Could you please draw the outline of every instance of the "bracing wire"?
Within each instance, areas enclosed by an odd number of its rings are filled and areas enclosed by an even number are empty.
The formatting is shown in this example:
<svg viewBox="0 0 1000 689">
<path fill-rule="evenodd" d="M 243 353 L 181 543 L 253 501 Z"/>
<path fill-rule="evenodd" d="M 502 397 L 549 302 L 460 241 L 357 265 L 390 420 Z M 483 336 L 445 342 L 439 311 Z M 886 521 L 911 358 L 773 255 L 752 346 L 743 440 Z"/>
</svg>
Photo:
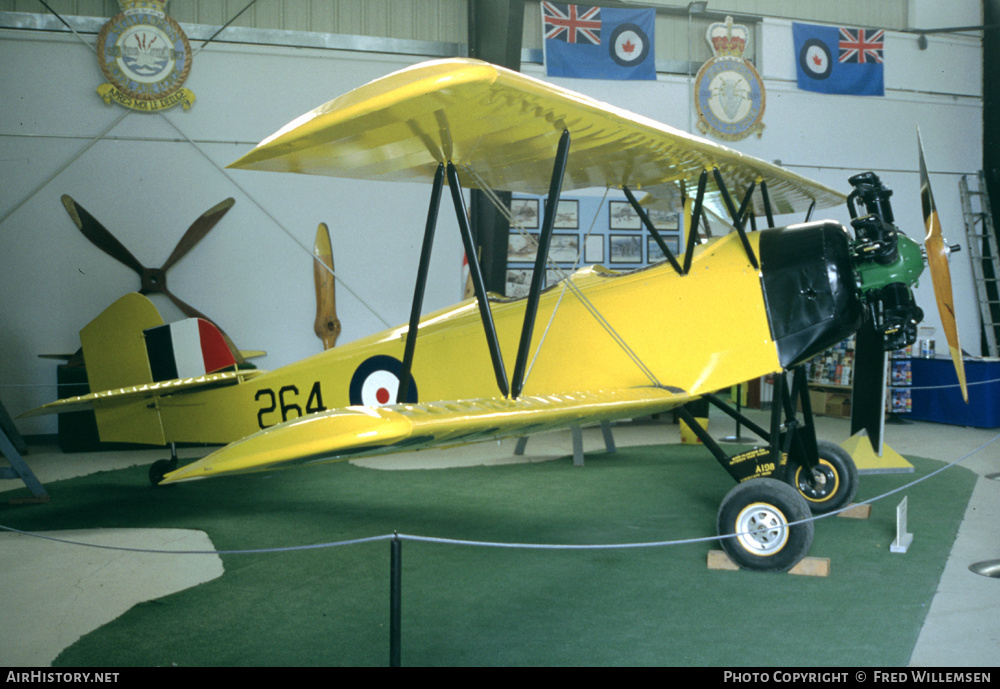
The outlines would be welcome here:
<svg viewBox="0 0 1000 689">
<path fill-rule="evenodd" d="M 573 281 L 571 277 L 548 256 L 546 263 L 560 276 L 563 286 L 576 296 L 584 307 L 649 380 L 653 386 L 661 387 L 660 383 L 652 371 Z M 516 223 L 510 211 L 495 192 L 469 164 L 463 164 L 463 168 L 475 181 L 478 187 L 518 233 L 524 236 L 529 243 L 535 241 L 520 223 Z M 596 215 L 587 234 L 592 233 Z M 541 341 L 535 353 L 536 358 L 541 346 Z M 577 262 L 579 261 L 579 249 L 578 251 Z M 561 298 L 556 307 L 561 304 Z"/>
</svg>

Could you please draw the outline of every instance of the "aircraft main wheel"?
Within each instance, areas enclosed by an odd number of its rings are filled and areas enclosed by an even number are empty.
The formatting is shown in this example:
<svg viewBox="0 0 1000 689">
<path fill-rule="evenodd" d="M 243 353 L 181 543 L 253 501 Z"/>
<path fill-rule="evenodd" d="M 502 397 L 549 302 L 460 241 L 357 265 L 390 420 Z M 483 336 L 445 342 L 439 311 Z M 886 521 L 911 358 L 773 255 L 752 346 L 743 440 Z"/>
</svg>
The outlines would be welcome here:
<svg viewBox="0 0 1000 689">
<path fill-rule="evenodd" d="M 157 460 L 150 466 L 149 473 L 149 477 L 150 483 L 154 486 L 158 486 L 166 474 L 176 469 L 178 464 L 176 460 Z"/>
<path fill-rule="evenodd" d="M 755 478 L 736 485 L 722 501 L 718 514 L 717 523 L 721 545 L 732 560 L 742 568 L 759 571 L 788 571 L 806 555 L 813 541 L 814 525 L 812 521 L 796 524 L 792 523 L 810 518 L 810 510 L 803 496 L 786 483 L 773 478 Z"/>
<path fill-rule="evenodd" d="M 813 514 L 824 514 L 844 507 L 854 499 L 858 488 L 858 472 L 853 460 L 845 450 L 830 441 L 818 441 L 818 465 L 813 471 L 813 482 L 808 481 L 808 470 L 800 466 L 786 474 L 787 480 L 806 500 Z"/>
</svg>

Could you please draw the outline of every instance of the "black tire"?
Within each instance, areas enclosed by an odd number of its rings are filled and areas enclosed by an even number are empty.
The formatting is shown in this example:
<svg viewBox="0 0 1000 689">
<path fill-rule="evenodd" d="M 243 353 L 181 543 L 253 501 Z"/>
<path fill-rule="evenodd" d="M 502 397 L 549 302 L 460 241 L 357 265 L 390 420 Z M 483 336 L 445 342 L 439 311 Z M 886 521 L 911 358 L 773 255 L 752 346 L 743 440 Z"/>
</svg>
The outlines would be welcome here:
<svg viewBox="0 0 1000 689">
<path fill-rule="evenodd" d="M 742 568 L 757 571 L 788 571 L 808 553 L 813 539 L 814 525 L 812 521 L 804 521 L 812 516 L 804 498 L 794 488 L 776 479 L 768 478 L 755 478 L 736 485 L 722 501 L 718 514 L 717 525 L 722 547 L 732 560 Z"/>
<path fill-rule="evenodd" d="M 825 514 L 839 509 L 849 504 L 854 498 L 858 489 L 858 472 L 853 460 L 845 450 L 832 442 L 819 440 L 818 445 L 818 456 L 819 464 L 815 470 L 817 482 L 813 487 L 807 480 L 806 470 L 800 466 L 789 466 L 786 475 L 786 481 L 803 496 L 813 514 Z"/>
<path fill-rule="evenodd" d="M 158 487 L 166 474 L 177 468 L 177 462 L 169 460 L 157 460 L 150 466 L 148 474 L 151 486 Z"/>
</svg>

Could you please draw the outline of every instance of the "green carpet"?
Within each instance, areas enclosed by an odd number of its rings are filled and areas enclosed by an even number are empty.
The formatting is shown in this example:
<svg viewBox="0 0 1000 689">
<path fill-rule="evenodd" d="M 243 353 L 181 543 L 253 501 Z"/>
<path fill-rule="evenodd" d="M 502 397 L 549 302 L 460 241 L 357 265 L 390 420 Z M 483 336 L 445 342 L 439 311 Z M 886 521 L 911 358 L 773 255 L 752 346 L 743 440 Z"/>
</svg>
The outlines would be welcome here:
<svg viewBox="0 0 1000 689">
<path fill-rule="evenodd" d="M 706 570 L 706 555 L 717 543 L 621 550 L 513 550 L 406 541 L 402 545 L 402 661 L 404 665 L 467 665 L 890 666 L 907 664 L 976 480 L 971 471 L 957 466 L 873 506 L 870 520 L 820 519 L 810 555 L 832 559 L 829 578 Z M 52 503 L 0 508 L 0 524 L 27 531 L 116 527 L 187 528 L 205 530 L 220 551 L 312 544 L 398 533 L 486 541 L 582 544 L 660 541 L 713 535 L 717 507 L 732 483 L 704 448 L 673 445 L 662 448 L 625 448 L 612 455 L 588 454 L 585 467 L 574 467 L 570 458 L 543 463 L 421 471 L 379 471 L 341 463 L 151 489 L 144 466 L 49 484 Z M 75 643 L 58 657 L 57 666 L 194 666 L 387 665 L 389 654 L 389 545 L 387 541 L 298 552 L 223 556 L 225 575 L 206 584 L 138 606 Z M 858 501 L 871 498 L 941 467 L 939 462 L 913 459 L 915 474 L 862 477 Z M 907 495 L 913 544 L 905 555 L 888 552 L 895 533 L 895 507 Z"/>
</svg>

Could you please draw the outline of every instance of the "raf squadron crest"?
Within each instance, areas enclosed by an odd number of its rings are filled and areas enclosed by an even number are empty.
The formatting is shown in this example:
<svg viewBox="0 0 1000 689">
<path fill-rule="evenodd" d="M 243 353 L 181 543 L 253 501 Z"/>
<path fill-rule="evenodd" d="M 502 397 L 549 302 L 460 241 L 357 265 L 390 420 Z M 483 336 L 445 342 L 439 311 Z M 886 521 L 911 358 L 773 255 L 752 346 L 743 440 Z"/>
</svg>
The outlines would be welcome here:
<svg viewBox="0 0 1000 689">
<path fill-rule="evenodd" d="M 762 80 L 755 68 L 743 56 L 749 34 L 746 26 L 734 25 L 731 17 L 727 17 L 725 23 L 713 23 L 705 35 L 715 54 L 700 68 L 695 81 L 695 103 L 699 119 L 697 126 L 702 133 L 709 133 L 718 138 L 731 141 L 741 140 L 753 133 L 760 137 L 765 126 L 762 122 L 765 106 L 765 92 Z"/>
<path fill-rule="evenodd" d="M 166 0 L 120 0 L 122 13 L 112 18 L 100 31 L 97 42 L 97 50 L 100 67 L 108 82 L 96 89 L 106 103 L 116 102 L 131 109 L 150 112 L 164 109 L 180 104 L 188 110 L 196 99 L 191 91 L 182 87 L 191 69 L 192 53 L 187 37 L 177 22 L 165 14 Z"/>
</svg>

